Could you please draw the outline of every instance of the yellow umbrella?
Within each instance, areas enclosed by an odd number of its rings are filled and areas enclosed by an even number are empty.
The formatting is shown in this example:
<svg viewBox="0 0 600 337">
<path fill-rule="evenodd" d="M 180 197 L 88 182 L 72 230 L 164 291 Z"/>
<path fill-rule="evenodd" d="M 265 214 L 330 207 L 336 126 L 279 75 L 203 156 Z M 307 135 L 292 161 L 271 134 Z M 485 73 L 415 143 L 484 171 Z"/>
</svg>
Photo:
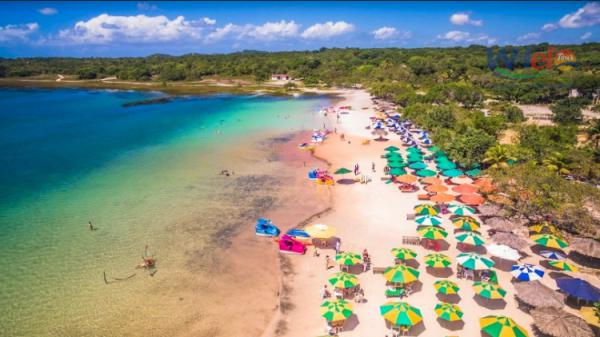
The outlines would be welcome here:
<svg viewBox="0 0 600 337">
<path fill-rule="evenodd" d="M 412 306 L 407 303 L 403 302 L 394 302 L 390 301 L 380 306 L 380 313 L 384 318 L 386 320 L 395 326 L 412 326 L 422 321 L 422 315 L 419 309 Z"/>
<path fill-rule="evenodd" d="M 597 315 L 596 317 L 595 308 L 593 307 L 581 307 L 580 312 L 581 316 L 587 323 L 596 327 L 600 328 L 600 319 Z"/>
<path fill-rule="evenodd" d="M 543 246 L 551 248 L 555 248 L 559 249 L 567 247 L 569 244 L 562 238 L 556 235 L 550 234 L 536 234 L 531 236 L 531 239 L 537 243 Z"/>
<path fill-rule="evenodd" d="M 316 224 L 309 226 L 304 229 L 311 237 L 319 239 L 327 239 L 334 236 L 336 233 L 336 229 L 333 227 L 328 226 L 323 224 Z"/>
<path fill-rule="evenodd" d="M 511 318 L 504 316 L 497 316 L 489 315 L 491 316 L 482 317 L 480 320 L 480 328 L 489 335 L 493 337 L 528 337 L 529 335 L 527 331 L 521 326 L 515 322 Z"/>
<path fill-rule="evenodd" d="M 506 295 L 506 291 L 500 287 L 494 284 L 486 282 L 474 282 L 473 287 L 474 291 L 480 296 L 490 299 L 502 299 Z"/>
<path fill-rule="evenodd" d="M 548 263 L 549 264 L 555 268 L 567 271 L 577 272 L 579 270 L 578 269 L 575 265 L 565 261 L 557 260 L 549 260 Z"/>
<path fill-rule="evenodd" d="M 429 239 L 435 240 L 439 240 L 444 238 L 449 234 L 441 228 L 439 227 L 431 226 L 427 226 L 421 228 L 417 230 L 417 233 L 424 238 Z"/>
<path fill-rule="evenodd" d="M 385 270 L 383 274 L 384 277 L 388 282 L 405 284 L 416 281 L 418 279 L 420 272 L 414 268 L 404 265 L 396 265 L 398 266 L 391 267 Z"/>
<path fill-rule="evenodd" d="M 537 224 L 530 227 L 528 229 L 532 231 L 539 234 L 546 233 L 555 234 L 559 234 L 560 232 L 555 226 L 548 222 L 542 222 L 544 223 Z"/>
<path fill-rule="evenodd" d="M 437 316 L 442 319 L 448 321 L 458 321 L 462 319 L 463 313 L 461 309 L 457 305 L 449 303 L 442 302 L 437 304 L 434 309 Z"/>
</svg>

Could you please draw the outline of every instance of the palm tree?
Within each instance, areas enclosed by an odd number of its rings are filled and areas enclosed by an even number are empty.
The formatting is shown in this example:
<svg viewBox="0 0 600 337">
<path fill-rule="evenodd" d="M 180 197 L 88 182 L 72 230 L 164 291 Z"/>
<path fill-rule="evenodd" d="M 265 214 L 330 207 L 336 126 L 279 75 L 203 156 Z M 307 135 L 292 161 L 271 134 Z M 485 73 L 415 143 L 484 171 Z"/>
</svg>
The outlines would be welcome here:
<svg viewBox="0 0 600 337">
<path fill-rule="evenodd" d="M 508 161 L 516 161 L 515 157 L 511 155 L 509 148 L 503 145 L 498 145 L 491 147 L 487 150 L 485 154 L 485 158 L 483 159 L 483 163 L 488 164 L 490 168 L 496 169 L 499 168 L 504 168 L 508 167 Z"/>
<path fill-rule="evenodd" d="M 595 119 L 591 121 L 591 126 L 587 129 L 586 130 L 586 134 L 587 132 L 589 138 L 588 139 L 594 143 L 594 148 L 598 149 L 600 141 L 600 119 Z"/>
<path fill-rule="evenodd" d="M 569 164 L 567 159 L 562 153 L 558 152 L 553 152 L 544 159 L 542 161 L 542 165 L 546 166 L 550 170 L 557 173 L 565 175 L 570 174 L 570 171 L 568 167 Z"/>
</svg>

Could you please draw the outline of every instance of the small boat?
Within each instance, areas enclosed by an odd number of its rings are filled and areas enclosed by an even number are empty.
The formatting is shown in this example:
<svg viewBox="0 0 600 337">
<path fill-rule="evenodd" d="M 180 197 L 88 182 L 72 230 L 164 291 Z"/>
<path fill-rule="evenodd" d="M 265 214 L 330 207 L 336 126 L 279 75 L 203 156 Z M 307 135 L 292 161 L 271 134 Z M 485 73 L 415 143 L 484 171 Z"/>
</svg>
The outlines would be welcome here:
<svg viewBox="0 0 600 337">
<path fill-rule="evenodd" d="M 280 253 L 291 254 L 297 254 L 301 255 L 305 254 L 307 249 L 305 244 L 286 234 L 284 235 L 278 240 Z"/>
<path fill-rule="evenodd" d="M 310 235 L 305 231 L 300 229 L 295 228 L 289 229 L 286 234 L 286 235 L 290 236 L 299 241 L 303 243 L 308 244 L 312 243 L 312 239 Z"/>
<path fill-rule="evenodd" d="M 255 226 L 255 232 L 257 236 L 275 237 L 279 235 L 280 234 L 280 230 L 276 226 L 272 224 L 271 220 L 262 218 L 259 218 Z"/>
</svg>

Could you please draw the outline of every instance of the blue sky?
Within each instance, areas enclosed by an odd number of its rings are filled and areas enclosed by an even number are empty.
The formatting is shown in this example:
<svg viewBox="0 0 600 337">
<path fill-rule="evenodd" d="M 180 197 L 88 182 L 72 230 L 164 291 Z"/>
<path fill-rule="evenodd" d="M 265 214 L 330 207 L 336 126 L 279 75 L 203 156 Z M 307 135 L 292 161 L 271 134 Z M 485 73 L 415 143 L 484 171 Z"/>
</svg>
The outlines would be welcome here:
<svg viewBox="0 0 600 337">
<path fill-rule="evenodd" d="M 596 2 L 340 2 L 133 2 L 45 2 L 3 2 L 0 14 L 0 57 L 40 56 L 141 56 L 157 53 L 177 55 L 189 53 L 224 53 L 250 49 L 270 51 L 317 49 L 321 47 L 441 47 L 450 46 L 524 44 L 546 42 L 557 44 L 595 42 L 600 41 L 600 3 Z"/>
</svg>

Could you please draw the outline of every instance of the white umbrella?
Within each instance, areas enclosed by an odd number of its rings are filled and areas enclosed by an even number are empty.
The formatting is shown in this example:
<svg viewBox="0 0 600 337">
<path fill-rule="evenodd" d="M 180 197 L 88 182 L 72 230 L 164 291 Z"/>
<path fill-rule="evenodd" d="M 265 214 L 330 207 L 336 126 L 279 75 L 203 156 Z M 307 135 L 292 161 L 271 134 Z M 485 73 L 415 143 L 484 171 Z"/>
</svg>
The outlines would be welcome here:
<svg viewBox="0 0 600 337">
<path fill-rule="evenodd" d="M 521 257 L 518 251 L 506 245 L 491 244 L 486 246 L 487 251 L 490 255 L 498 257 L 504 259 L 512 261 L 516 261 L 521 258 Z"/>
<path fill-rule="evenodd" d="M 474 179 L 464 176 L 460 177 L 456 177 L 451 179 L 451 182 L 458 185 L 463 184 L 470 184 L 474 181 L 472 180 Z"/>
</svg>

